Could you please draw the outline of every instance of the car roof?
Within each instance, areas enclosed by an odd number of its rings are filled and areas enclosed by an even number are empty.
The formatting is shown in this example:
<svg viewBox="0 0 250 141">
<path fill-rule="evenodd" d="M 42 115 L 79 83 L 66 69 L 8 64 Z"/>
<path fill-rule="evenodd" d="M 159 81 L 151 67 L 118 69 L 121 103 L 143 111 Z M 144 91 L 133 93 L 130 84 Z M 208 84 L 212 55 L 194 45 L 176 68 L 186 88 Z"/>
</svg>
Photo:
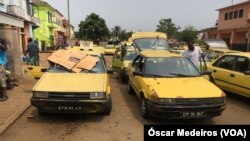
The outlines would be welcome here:
<svg viewBox="0 0 250 141">
<path fill-rule="evenodd" d="M 230 55 L 241 56 L 250 58 L 250 52 L 236 52 L 234 53 L 226 53 L 223 55 Z"/>
<path fill-rule="evenodd" d="M 132 36 L 132 40 L 143 38 L 157 38 L 158 35 L 158 38 L 167 39 L 167 35 L 165 33 L 159 32 L 135 32 L 137 33 L 133 33 Z"/>
<path fill-rule="evenodd" d="M 181 55 L 172 53 L 168 52 L 170 51 L 162 50 L 143 50 L 145 51 L 141 51 L 140 54 L 141 55 L 144 57 L 181 57 Z"/>
</svg>

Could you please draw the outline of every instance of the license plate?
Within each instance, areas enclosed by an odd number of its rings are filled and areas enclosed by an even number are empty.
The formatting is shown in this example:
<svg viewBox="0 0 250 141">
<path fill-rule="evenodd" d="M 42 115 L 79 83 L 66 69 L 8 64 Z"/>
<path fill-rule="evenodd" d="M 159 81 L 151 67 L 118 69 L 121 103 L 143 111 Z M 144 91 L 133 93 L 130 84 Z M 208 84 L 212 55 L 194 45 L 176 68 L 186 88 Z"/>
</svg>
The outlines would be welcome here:
<svg viewBox="0 0 250 141">
<path fill-rule="evenodd" d="M 189 118 L 196 117 L 204 117 L 205 116 L 205 112 L 203 111 L 186 111 L 188 112 L 183 112 L 181 113 L 181 117 L 188 117 L 186 118 L 191 117 Z"/>
<path fill-rule="evenodd" d="M 57 107 L 59 111 L 81 111 L 82 109 L 82 107 L 80 106 L 59 106 Z"/>
</svg>

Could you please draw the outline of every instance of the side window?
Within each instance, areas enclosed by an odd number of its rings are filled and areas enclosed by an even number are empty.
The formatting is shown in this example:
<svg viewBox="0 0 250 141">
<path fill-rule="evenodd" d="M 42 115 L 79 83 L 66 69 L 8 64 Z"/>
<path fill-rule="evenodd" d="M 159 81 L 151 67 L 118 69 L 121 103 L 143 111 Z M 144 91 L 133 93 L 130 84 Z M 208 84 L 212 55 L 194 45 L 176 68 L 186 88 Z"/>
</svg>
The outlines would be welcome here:
<svg viewBox="0 0 250 141">
<path fill-rule="evenodd" d="M 248 58 L 242 57 L 238 57 L 236 60 L 236 64 L 235 71 L 239 72 L 243 72 L 242 73 L 248 70 L 249 70 L 250 65 L 249 60 Z"/>
<path fill-rule="evenodd" d="M 214 66 L 225 69 L 232 70 L 233 70 L 234 60 L 235 62 L 235 57 L 233 56 L 225 56 L 219 60 L 212 65 Z"/>
<path fill-rule="evenodd" d="M 137 57 L 134 62 L 133 65 L 134 69 L 136 70 L 134 71 L 142 72 L 143 70 L 144 58 L 140 56 L 141 57 Z"/>
</svg>

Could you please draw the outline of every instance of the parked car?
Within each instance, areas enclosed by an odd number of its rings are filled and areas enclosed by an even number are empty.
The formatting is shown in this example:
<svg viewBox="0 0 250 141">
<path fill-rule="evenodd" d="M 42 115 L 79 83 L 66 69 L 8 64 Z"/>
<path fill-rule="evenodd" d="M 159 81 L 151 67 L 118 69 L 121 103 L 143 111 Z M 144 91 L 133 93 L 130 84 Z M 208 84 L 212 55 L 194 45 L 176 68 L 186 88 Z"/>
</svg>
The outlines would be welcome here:
<svg viewBox="0 0 250 141">
<path fill-rule="evenodd" d="M 129 64 L 128 71 L 129 80 L 128 81 L 128 93 L 135 93 L 141 101 L 141 113 L 144 118 L 153 117 L 158 117 L 172 119 L 208 118 L 213 117 L 221 115 L 225 108 L 225 104 L 226 97 L 223 91 L 219 88 L 204 78 L 203 75 L 212 73 L 207 71 L 200 73 L 196 67 L 185 57 L 165 51 L 161 50 L 144 50 L 146 51 L 141 51 L 139 55 L 135 58 L 133 62 Z"/>
<path fill-rule="evenodd" d="M 250 53 L 243 52 L 241 53 L 227 53 L 220 57 L 212 63 L 208 65 L 208 69 L 212 71 L 212 76 L 211 74 L 210 80 L 221 88 L 228 91 L 241 95 L 248 97 L 250 97 Z"/>
<path fill-rule="evenodd" d="M 206 62 L 210 62 L 218 58 L 224 54 L 225 53 L 234 53 L 239 52 L 241 51 L 231 50 L 230 50 L 225 41 L 221 39 L 208 39 L 204 40 L 205 45 L 206 44 L 205 48 L 202 49 L 205 56 L 204 55 Z"/>
<path fill-rule="evenodd" d="M 120 73 L 120 77 L 122 82 L 125 83 L 127 82 L 128 77 L 127 72 L 128 64 L 136 57 L 136 53 L 134 47 L 132 46 L 126 46 L 126 50 L 125 48 L 123 51 L 119 48 L 117 48 L 117 50 L 113 57 L 112 66 L 112 70 L 116 72 Z"/>
<path fill-rule="evenodd" d="M 115 45 L 106 45 L 105 48 L 105 52 L 104 50 L 105 54 L 109 55 L 109 54 L 113 55 L 115 53 L 116 47 Z"/>
<path fill-rule="evenodd" d="M 133 45 L 138 51 L 136 52 L 139 52 L 143 50 L 152 50 L 150 49 L 159 50 L 167 50 L 169 49 L 169 45 L 167 39 L 167 35 L 165 33 L 159 32 L 136 32 L 132 34 L 132 37 Z"/>
<path fill-rule="evenodd" d="M 65 50 L 60 50 L 53 53 L 48 59 L 50 65 L 48 69 L 35 85 L 33 88 L 33 95 L 31 99 L 31 104 L 37 108 L 40 115 L 41 115 L 47 112 L 60 113 L 93 113 L 100 112 L 108 116 L 111 112 L 112 106 L 111 94 L 109 80 L 102 56 L 99 52 L 87 51 Z"/>
</svg>

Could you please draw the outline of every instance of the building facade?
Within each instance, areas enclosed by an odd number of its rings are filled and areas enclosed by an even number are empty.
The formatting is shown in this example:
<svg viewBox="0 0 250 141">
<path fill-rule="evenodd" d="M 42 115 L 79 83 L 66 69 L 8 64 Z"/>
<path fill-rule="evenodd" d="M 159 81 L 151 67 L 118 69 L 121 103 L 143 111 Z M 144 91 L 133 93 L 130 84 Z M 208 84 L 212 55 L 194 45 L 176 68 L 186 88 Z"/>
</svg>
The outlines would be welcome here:
<svg viewBox="0 0 250 141">
<path fill-rule="evenodd" d="M 218 26 L 217 31 L 208 32 L 206 35 L 206 38 L 216 38 L 225 40 L 229 47 L 233 50 L 246 51 L 250 52 L 250 1 L 246 1 L 241 3 L 240 3 L 230 6 L 219 9 L 218 8 L 219 13 L 218 22 Z"/>
<path fill-rule="evenodd" d="M 56 23 L 56 19 L 54 13 L 55 12 L 54 8 L 47 3 L 42 1 L 37 1 L 39 2 L 32 2 L 32 5 L 34 16 L 40 20 L 40 26 L 34 30 L 34 38 L 39 40 L 40 48 L 40 50 L 45 51 L 49 50 L 53 50 L 55 46 L 55 40 L 54 33 L 54 29 L 58 27 L 58 26 Z"/>
<path fill-rule="evenodd" d="M 23 71 L 19 71 L 23 69 L 22 62 L 20 58 L 21 58 L 23 53 L 26 49 L 27 45 L 27 38 L 29 37 L 33 37 L 32 31 L 32 27 L 35 26 L 39 26 L 39 21 L 32 17 L 30 10 L 30 0 L 0 0 L 0 37 L 5 39 L 7 41 L 7 45 L 8 49 L 7 52 L 7 56 L 8 62 L 6 67 L 9 70 L 13 73 L 16 78 L 23 77 Z"/>
</svg>

